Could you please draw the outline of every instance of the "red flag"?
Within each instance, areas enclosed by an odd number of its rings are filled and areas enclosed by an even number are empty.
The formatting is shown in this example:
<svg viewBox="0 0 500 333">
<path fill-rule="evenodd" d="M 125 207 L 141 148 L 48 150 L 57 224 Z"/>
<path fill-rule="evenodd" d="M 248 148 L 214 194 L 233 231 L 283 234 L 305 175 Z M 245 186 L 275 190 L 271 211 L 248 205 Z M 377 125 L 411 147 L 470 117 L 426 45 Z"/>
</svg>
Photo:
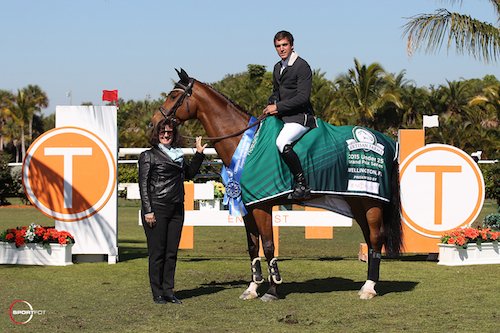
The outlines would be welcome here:
<svg viewBox="0 0 500 333">
<path fill-rule="evenodd" d="M 118 100 L 118 90 L 103 90 L 102 99 L 104 101 L 108 101 L 113 102 Z"/>
</svg>

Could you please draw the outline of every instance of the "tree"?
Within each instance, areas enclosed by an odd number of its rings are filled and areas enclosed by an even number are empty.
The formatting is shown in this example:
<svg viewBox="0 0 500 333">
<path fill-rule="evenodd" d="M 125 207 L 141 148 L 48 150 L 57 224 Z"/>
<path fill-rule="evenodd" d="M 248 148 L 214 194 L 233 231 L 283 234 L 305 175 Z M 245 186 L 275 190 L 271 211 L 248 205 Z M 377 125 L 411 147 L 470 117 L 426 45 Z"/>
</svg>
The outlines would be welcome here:
<svg viewBox="0 0 500 333">
<path fill-rule="evenodd" d="M 262 65 L 248 64 L 246 72 L 239 73 L 231 75 L 226 75 L 222 80 L 212 84 L 215 89 L 225 95 L 232 100 L 236 101 L 241 108 L 247 112 L 255 116 L 259 116 L 264 108 L 267 104 L 268 98 L 272 92 L 272 74 L 265 71 L 266 67 Z"/>
<path fill-rule="evenodd" d="M 320 118 L 325 119 L 330 112 L 332 108 L 332 102 L 334 99 L 334 95 L 335 91 L 333 83 L 325 78 L 325 73 L 318 69 L 313 71 L 312 81 L 311 98 L 311 103 L 316 116 Z"/>
<path fill-rule="evenodd" d="M 34 116 L 40 114 L 42 108 L 48 107 L 48 98 L 45 92 L 37 85 L 29 85 L 23 89 L 27 97 L 29 102 L 28 117 L 28 130 L 29 140 L 32 141 L 33 139 L 33 126 Z"/>
<path fill-rule="evenodd" d="M 12 122 L 11 107 L 13 104 L 15 99 L 14 95 L 10 92 L 5 90 L 0 90 L 0 151 L 3 151 L 4 147 L 10 140 L 10 134 L 8 131 L 8 127 L 7 125 L 11 120 Z"/>
<path fill-rule="evenodd" d="M 357 124 L 377 129 L 378 125 L 374 122 L 376 113 L 387 103 L 391 103 L 399 107 L 401 106 L 399 98 L 390 88 L 388 77 L 381 65 L 377 63 L 373 63 L 368 66 L 361 64 L 355 57 L 354 61 L 355 67 L 350 69 L 347 74 L 340 75 L 335 82 L 340 92 L 339 96 L 345 104 L 351 118 L 350 120 Z"/>
<path fill-rule="evenodd" d="M 445 42 L 449 50 L 453 43 L 456 49 L 459 54 L 467 53 L 477 59 L 487 62 L 496 62 L 500 56 L 500 28 L 490 23 L 484 22 L 467 15 L 449 11 L 446 9 L 437 9 L 434 14 L 422 14 L 410 17 L 408 22 L 404 26 L 404 35 L 407 35 L 407 52 L 411 55 L 414 51 L 422 48 L 427 52 L 434 52 L 440 49 Z M 489 0 L 498 19 L 496 23 L 500 22 L 500 0 Z M 450 0 L 451 3 L 463 2 L 456 0 Z"/>
<path fill-rule="evenodd" d="M 36 113 L 40 112 L 41 109 L 48 106 L 48 99 L 46 94 L 38 85 L 29 85 L 26 87 L 18 90 L 14 100 L 10 107 L 10 114 L 11 118 L 20 130 L 20 136 L 15 139 L 20 139 L 21 147 L 22 159 L 24 159 L 26 151 L 26 140 L 32 141 L 33 137 L 33 119 Z M 28 138 L 26 138 L 26 128 L 28 131 Z"/>
</svg>

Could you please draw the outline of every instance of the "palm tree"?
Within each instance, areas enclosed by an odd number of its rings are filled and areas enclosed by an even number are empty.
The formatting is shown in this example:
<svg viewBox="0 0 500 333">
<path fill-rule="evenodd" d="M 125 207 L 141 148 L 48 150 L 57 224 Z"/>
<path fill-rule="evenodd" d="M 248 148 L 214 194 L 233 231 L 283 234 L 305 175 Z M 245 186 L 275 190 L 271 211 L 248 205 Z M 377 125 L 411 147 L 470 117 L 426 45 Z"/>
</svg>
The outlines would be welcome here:
<svg viewBox="0 0 500 333">
<path fill-rule="evenodd" d="M 445 106 L 445 111 L 443 115 L 445 119 L 449 119 L 451 123 L 456 123 L 473 120 L 475 115 L 470 106 L 469 105 L 469 101 L 471 97 L 470 85 L 463 81 L 447 81 L 447 86 L 441 85 L 441 90 L 442 94 L 441 97 L 442 101 Z"/>
<path fill-rule="evenodd" d="M 22 90 L 18 90 L 16 95 L 15 102 L 12 106 L 11 111 L 11 115 L 14 123 L 19 129 L 19 137 L 14 138 L 17 140 L 20 139 L 21 150 L 22 154 L 22 158 L 23 160 L 25 155 L 26 149 L 26 143 L 25 128 L 29 118 L 30 111 L 29 102 L 25 92 Z M 16 163 L 18 157 L 16 155 Z"/>
<path fill-rule="evenodd" d="M 311 100 L 312 105 L 316 116 L 320 118 L 325 119 L 325 115 L 329 112 L 330 107 L 333 100 L 334 88 L 333 83 L 325 78 L 325 73 L 318 70 L 313 71 L 312 81 Z"/>
<path fill-rule="evenodd" d="M 9 135 L 7 129 L 7 124 L 11 119 L 11 107 L 14 102 L 14 96 L 11 92 L 4 90 L 0 90 L 0 151 L 3 151 L 4 147 L 7 142 L 7 138 Z"/>
<path fill-rule="evenodd" d="M 26 87 L 18 90 L 14 102 L 11 106 L 10 115 L 16 124 L 20 129 L 20 137 L 15 139 L 20 139 L 21 145 L 22 158 L 24 159 L 26 151 L 26 140 L 32 141 L 32 130 L 33 118 L 36 113 L 41 111 L 41 109 L 48 106 L 48 99 L 46 93 L 42 91 L 40 87 L 36 85 L 29 85 Z M 26 126 L 28 130 L 28 138 L 26 138 Z"/>
<path fill-rule="evenodd" d="M 28 129 L 29 141 L 33 140 L 33 118 L 35 114 L 40 113 L 42 108 L 46 108 L 48 105 L 48 98 L 45 92 L 37 85 L 28 85 L 27 87 L 23 88 L 23 90 L 27 96 L 30 105 L 28 113 Z"/>
<path fill-rule="evenodd" d="M 407 51 L 410 56 L 416 50 L 423 48 L 427 52 L 433 52 L 438 50 L 446 42 L 448 50 L 454 43 L 458 53 L 462 54 L 467 53 L 475 58 L 487 62 L 496 62 L 500 56 L 500 28 L 490 23 L 484 22 L 466 15 L 449 11 L 446 9 L 439 9 L 433 14 L 422 14 L 410 17 L 408 22 L 404 26 L 404 35 L 407 35 Z M 500 21 L 500 0 L 489 0 L 498 19 L 497 26 Z M 461 0 L 450 0 L 451 3 L 462 2 Z"/>
<path fill-rule="evenodd" d="M 500 116 L 500 82 L 499 84 L 488 86 L 484 88 L 482 94 L 473 97 L 469 102 L 469 106 L 477 106 L 481 108 L 484 112 L 481 121 L 483 126 L 487 128 L 498 128 L 499 124 Z"/>
<path fill-rule="evenodd" d="M 345 110 L 349 110 L 351 120 L 363 126 L 378 127 L 374 122 L 376 113 L 387 103 L 392 103 L 401 108 L 399 97 L 390 89 L 388 77 L 382 66 L 377 63 L 373 63 L 368 66 L 360 64 L 358 60 L 354 58 L 355 67 L 349 70 L 347 74 L 339 76 L 335 82 L 340 93 L 340 97 L 346 106 Z"/>
</svg>

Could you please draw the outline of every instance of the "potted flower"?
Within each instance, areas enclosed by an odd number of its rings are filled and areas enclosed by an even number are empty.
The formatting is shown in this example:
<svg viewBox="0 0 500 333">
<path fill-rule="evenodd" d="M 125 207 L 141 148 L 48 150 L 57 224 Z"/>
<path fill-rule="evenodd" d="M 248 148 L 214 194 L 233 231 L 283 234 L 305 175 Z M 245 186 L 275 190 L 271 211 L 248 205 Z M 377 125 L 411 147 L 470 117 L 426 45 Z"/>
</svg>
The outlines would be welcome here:
<svg viewBox="0 0 500 333">
<path fill-rule="evenodd" d="M 441 238 L 441 242 L 439 245 L 439 260 L 438 264 L 451 266 L 483 264 L 491 264 L 500 263 L 500 255 L 498 243 L 500 236 L 500 231 L 495 231 L 489 228 L 477 228 L 467 227 L 465 228 L 457 228 L 445 233 Z"/>
<path fill-rule="evenodd" d="M 17 264 L 40 265 L 67 265 L 72 264 L 71 249 L 75 241 L 73 236 L 69 232 L 56 230 L 54 227 L 43 227 L 33 223 L 28 226 L 7 229 L 0 233 L 0 264 Z"/>
</svg>

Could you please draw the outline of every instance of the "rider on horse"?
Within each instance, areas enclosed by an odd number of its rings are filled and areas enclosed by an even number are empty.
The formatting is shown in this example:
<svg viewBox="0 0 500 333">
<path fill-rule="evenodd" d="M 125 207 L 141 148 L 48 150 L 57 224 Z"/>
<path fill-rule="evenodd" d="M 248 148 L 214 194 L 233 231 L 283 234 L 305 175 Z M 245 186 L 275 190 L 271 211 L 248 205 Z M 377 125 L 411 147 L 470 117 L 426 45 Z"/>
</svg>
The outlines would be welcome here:
<svg viewBox="0 0 500 333">
<path fill-rule="evenodd" d="M 317 127 L 314 116 L 314 112 L 310 100 L 312 81 L 312 72 L 308 63 L 295 52 L 293 45 L 294 39 L 291 33 L 284 31 L 279 31 L 274 38 L 274 45 L 281 60 L 274 66 L 273 75 L 273 93 L 269 99 L 269 103 L 262 113 L 276 116 L 283 121 L 284 125 L 276 139 L 276 143 L 282 159 L 288 166 L 295 180 L 295 185 L 290 199 L 303 200 L 310 198 L 311 190 L 307 184 L 301 163 L 296 153 L 293 149 L 293 145 L 310 129 Z"/>
</svg>

